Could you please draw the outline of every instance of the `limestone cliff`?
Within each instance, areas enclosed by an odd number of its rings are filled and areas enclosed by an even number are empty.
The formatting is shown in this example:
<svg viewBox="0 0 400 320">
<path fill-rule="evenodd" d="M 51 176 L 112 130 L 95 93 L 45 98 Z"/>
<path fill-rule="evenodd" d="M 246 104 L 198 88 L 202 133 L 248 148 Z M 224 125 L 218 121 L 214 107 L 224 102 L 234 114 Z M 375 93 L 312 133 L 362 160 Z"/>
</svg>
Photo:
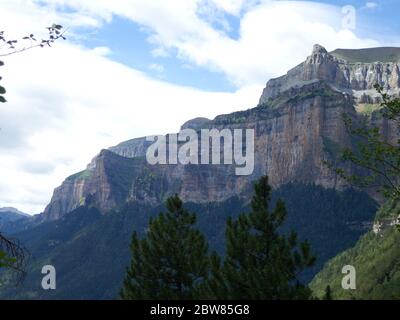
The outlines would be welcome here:
<svg viewBox="0 0 400 320">
<path fill-rule="evenodd" d="M 82 173 L 67 178 L 63 184 L 55 190 L 51 201 L 42 215 L 44 219 L 56 219 L 88 200 L 104 213 L 129 201 L 143 202 L 149 205 L 156 205 L 170 195 L 177 193 L 185 200 L 201 203 L 212 201 L 223 201 L 235 195 L 248 197 L 253 181 L 267 172 L 274 187 L 291 182 L 315 183 L 327 187 L 341 188 L 345 183 L 323 164 L 323 160 L 335 160 L 343 146 L 351 146 L 351 140 L 345 128 L 342 116 L 344 112 L 354 119 L 365 116 L 357 114 L 356 105 L 367 102 L 377 102 L 373 87 L 376 81 L 391 92 L 398 93 L 400 88 L 399 63 L 393 62 L 354 63 L 348 62 L 326 51 L 323 47 L 316 45 L 306 61 L 288 72 L 285 76 L 270 80 L 263 92 L 258 106 L 249 110 L 218 116 L 212 120 L 198 118 L 184 124 L 183 128 L 251 129 L 255 129 L 255 162 L 253 174 L 249 176 L 236 176 L 233 165 L 150 165 L 146 162 L 145 154 L 150 143 L 144 138 L 129 140 L 107 150 L 102 151 Z M 376 118 L 375 123 L 384 128 L 387 136 L 394 138 L 397 134 L 391 125 Z"/>
<path fill-rule="evenodd" d="M 328 53 L 325 48 L 315 44 L 311 55 L 303 63 L 291 70 L 285 75 L 275 79 L 271 79 L 267 84 L 260 99 L 260 104 L 266 103 L 288 89 L 295 87 L 300 87 L 311 82 L 322 80 L 328 83 L 337 90 L 351 94 L 353 94 L 359 103 L 375 103 L 378 97 L 374 88 L 375 84 L 380 84 L 389 94 L 398 94 L 400 90 L 400 53 L 398 60 L 388 59 L 390 61 L 381 61 L 386 58 L 382 49 L 381 60 L 367 63 L 362 61 L 358 62 L 344 60 L 347 50 L 336 50 L 336 52 Z M 372 50 L 371 49 L 358 50 L 359 55 L 364 51 Z M 353 52 L 357 50 L 349 50 L 349 52 Z"/>
</svg>

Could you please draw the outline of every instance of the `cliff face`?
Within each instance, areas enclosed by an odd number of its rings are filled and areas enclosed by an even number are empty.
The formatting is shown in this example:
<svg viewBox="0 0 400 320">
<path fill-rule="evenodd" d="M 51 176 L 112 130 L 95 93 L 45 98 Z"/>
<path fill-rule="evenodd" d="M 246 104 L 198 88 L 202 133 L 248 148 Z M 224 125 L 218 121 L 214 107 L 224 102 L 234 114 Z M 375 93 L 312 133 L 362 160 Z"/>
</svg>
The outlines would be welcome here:
<svg viewBox="0 0 400 320">
<path fill-rule="evenodd" d="M 130 140 L 107 150 L 102 151 L 83 172 L 70 177 L 56 190 L 42 217 L 46 219 L 56 219 L 85 202 L 89 201 L 104 213 L 129 201 L 155 205 L 163 201 L 167 196 L 177 193 L 185 200 L 200 203 L 212 201 L 223 201 L 235 195 L 246 196 L 251 190 L 253 181 L 267 172 L 274 187 L 291 182 L 315 183 L 327 187 L 341 188 L 344 184 L 335 174 L 323 165 L 323 161 L 335 159 L 338 155 L 341 147 L 350 146 L 351 142 L 343 123 L 342 113 L 346 113 L 353 118 L 359 118 L 355 105 L 377 100 L 373 88 L 376 81 L 392 92 L 399 92 L 399 64 L 394 62 L 386 63 L 350 63 L 338 58 L 317 44 L 306 61 L 288 72 L 285 76 L 269 81 L 260 99 L 260 103 L 256 108 L 217 117 L 213 120 L 198 118 L 184 124 L 182 128 L 192 128 L 196 130 L 209 128 L 224 129 L 255 129 L 255 160 L 253 173 L 248 176 L 236 176 L 234 165 L 149 165 L 145 158 L 146 150 L 151 143 L 144 138 Z M 396 136 L 391 125 L 377 119 L 376 122 L 385 129 L 386 134 L 391 137 Z"/>
<path fill-rule="evenodd" d="M 337 51 L 342 54 L 329 53 L 321 46 L 315 45 L 312 53 L 303 63 L 291 70 L 285 75 L 279 78 L 270 80 L 267 84 L 260 99 L 260 104 L 268 103 L 272 99 L 276 98 L 279 94 L 293 87 L 300 87 L 307 83 L 321 80 L 325 81 L 338 90 L 349 94 L 353 94 L 358 103 L 375 103 L 378 97 L 373 85 L 378 84 L 391 94 L 398 94 L 400 86 L 400 59 L 396 62 L 383 62 L 377 61 L 372 63 L 358 62 L 350 62 L 343 59 L 345 50 Z"/>
</svg>

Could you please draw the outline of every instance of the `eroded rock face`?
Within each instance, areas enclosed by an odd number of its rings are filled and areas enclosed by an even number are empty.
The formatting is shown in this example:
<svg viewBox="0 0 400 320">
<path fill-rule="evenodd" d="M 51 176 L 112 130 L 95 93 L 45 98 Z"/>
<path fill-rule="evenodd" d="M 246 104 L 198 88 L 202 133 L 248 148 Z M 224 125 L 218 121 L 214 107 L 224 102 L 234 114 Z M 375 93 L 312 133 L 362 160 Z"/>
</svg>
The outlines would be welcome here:
<svg viewBox="0 0 400 320">
<path fill-rule="evenodd" d="M 275 79 L 271 79 L 267 84 L 260 99 L 260 104 L 264 104 L 275 98 L 280 94 L 293 87 L 301 87 L 309 83 L 322 80 L 328 83 L 338 90 L 344 92 L 353 94 L 359 103 L 373 103 L 377 101 L 378 96 L 374 87 L 377 84 L 381 85 L 385 90 L 392 94 L 398 94 L 400 91 L 400 62 L 378 62 L 370 63 L 356 62 L 351 63 L 339 58 L 329 53 L 321 46 L 315 45 L 311 55 L 303 63 L 289 71 L 286 75 Z"/>
<path fill-rule="evenodd" d="M 200 130 L 201 129 L 207 127 L 207 126 L 211 121 L 211 120 L 206 118 L 198 117 L 199 118 L 192 119 L 186 122 L 181 126 L 181 130 L 188 129 Z"/>
<path fill-rule="evenodd" d="M 200 118 L 189 121 L 183 127 L 197 130 L 210 128 L 223 129 L 255 129 L 255 160 L 253 173 L 248 176 L 236 176 L 234 165 L 151 165 L 147 163 L 145 156 L 147 148 L 152 143 L 143 138 L 130 140 L 108 150 L 104 150 L 96 157 L 84 172 L 70 177 L 54 192 L 53 198 L 43 214 L 44 219 L 57 219 L 86 201 L 100 209 L 104 214 L 128 201 L 142 202 L 150 206 L 161 203 L 167 197 L 176 193 L 186 200 L 200 203 L 225 200 L 235 195 L 249 198 L 253 182 L 262 175 L 268 174 L 271 183 L 274 187 L 291 182 L 314 183 L 327 187 L 342 188 L 345 184 L 322 162 L 335 159 L 339 156 L 342 148 L 351 146 L 351 141 L 343 121 L 343 112 L 355 119 L 360 118 L 354 107 L 354 92 L 363 92 L 369 97 L 368 89 L 372 88 L 376 79 L 393 89 L 398 84 L 399 66 L 395 64 L 350 65 L 330 54 L 321 46 L 315 45 L 312 53 L 304 63 L 294 68 L 281 78 L 270 80 L 261 97 L 259 106 L 245 111 L 219 116 L 212 120 Z M 371 121 L 385 128 L 387 135 L 393 138 L 397 135 L 390 124 L 377 119 Z"/>
<path fill-rule="evenodd" d="M 143 138 L 138 138 L 129 140 L 121 143 L 116 146 L 109 148 L 109 150 L 121 156 L 129 158 L 141 157 L 145 156 L 147 148 L 151 145 L 151 142 L 147 141 L 146 142 L 146 137 L 141 137 Z"/>
</svg>

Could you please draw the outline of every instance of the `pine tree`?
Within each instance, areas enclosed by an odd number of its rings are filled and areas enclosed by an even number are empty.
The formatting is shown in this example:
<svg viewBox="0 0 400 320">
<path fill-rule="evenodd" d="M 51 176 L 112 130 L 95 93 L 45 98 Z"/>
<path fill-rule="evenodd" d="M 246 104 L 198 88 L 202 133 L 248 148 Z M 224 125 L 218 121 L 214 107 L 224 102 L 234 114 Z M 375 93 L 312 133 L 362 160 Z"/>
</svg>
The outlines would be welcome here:
<svg viewBox="0 0 400 320">
<path fill-rule="evenodd" d="M 306 268 L 314 264 L 315 259 L 311 254 L 309 245 L 306 241 L 297 246 L 297 237 L 295 231 L 286 236 L 279 233 L 279 229 L 285 220 L 286 210 L 283 201 L 278 201 L 274 209 L 270 212 L 269 207 L 271 188 L 268 184 L 268 179 L 265 175 L 255 185 L 255 193 L 251 202 L 251 212 L 247 214 L 241 214 L 236 220 L 228 219 L 226 233 L 227 241 L 227 253 L 225 261 L 221 264 L 219 259 L 212 259 L 211 276 L 203 290 L 203 295 L 209 298 L 224 299 L 309 299 L 312 292 L 298 280 L 298 274 Z"/>
<path fill-rule="evenodd" d="M 167 199 L 166 205 L 168 213 L 162 213 L 154 219 L 150 220 L 148 233 L 141 239 L 134 232 L 131 245 L 132 261 L 127 273 L 121 293 L 122 299 L 192 299 L 197 289 L 207 276 L 209 262 L 207 253 L 209 248 L 203 236 L 194 226 L 197 217 L 186 210 L 178 196 Z"/>
<path fill-rule="evenodd" d="M 325 290 L 325 294 L 323 298 L 323 300 L 333 300 L 331 287 L 328 285 Z"/>
</svg>

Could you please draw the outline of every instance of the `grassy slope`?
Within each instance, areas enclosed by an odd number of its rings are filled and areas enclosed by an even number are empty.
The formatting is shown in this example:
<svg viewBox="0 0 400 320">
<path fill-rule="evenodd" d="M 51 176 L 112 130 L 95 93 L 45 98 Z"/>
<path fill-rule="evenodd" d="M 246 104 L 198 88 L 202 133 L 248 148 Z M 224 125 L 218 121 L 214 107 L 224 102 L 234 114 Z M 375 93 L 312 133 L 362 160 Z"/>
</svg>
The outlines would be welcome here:
<svg viewBox="0 0 400 320">
<path fill-rule="evenodd" d="M 361 62 L 362 63 L 385 62 L 400 62 L 400 48 L 392 47 L 384 47 L 380 48 L 356 49 L 338 49 L 330 53 L 339 58 L 343 59 L 351 63 Z"/>
<path fill-rule="evenodd" d="M 355 106 L 357 112 L 367 116 L 371 116 L 374 112 L 381 109 L 382 108 L 380 104 L 359 104 Z"/>
<path fill-rule="evenodd" d="M 311 287 L 317 297 L 322 297 L 325 289 L 329 284 L 333 291 L 333 295 L 335 299 L 400 299 L 400 233 L 396 228 L 392 227 L 385 230 L 382 234 L 376 235 L 372 231 L 363 236 L 354 247 L 340 254 L 328 262 L 320 273 L 318 273 L 311 283 Z M 343 265 L 353 265 L 356 269 L 356 274 L 357 290 L 342 290 L 341 283 L 343 276 L 341 272 Z M 382 209 L 378 213 L 378 217 L 387 216 L 390 212 L 387 207 Z"/>
</svg>

